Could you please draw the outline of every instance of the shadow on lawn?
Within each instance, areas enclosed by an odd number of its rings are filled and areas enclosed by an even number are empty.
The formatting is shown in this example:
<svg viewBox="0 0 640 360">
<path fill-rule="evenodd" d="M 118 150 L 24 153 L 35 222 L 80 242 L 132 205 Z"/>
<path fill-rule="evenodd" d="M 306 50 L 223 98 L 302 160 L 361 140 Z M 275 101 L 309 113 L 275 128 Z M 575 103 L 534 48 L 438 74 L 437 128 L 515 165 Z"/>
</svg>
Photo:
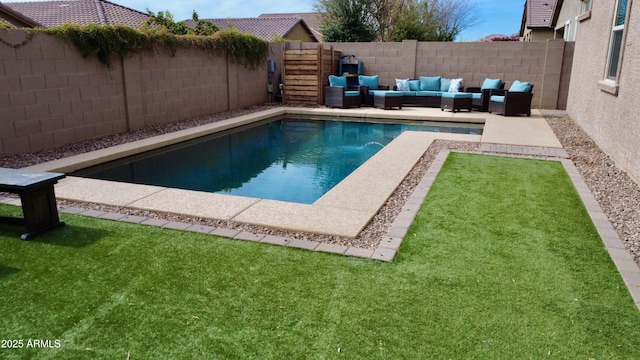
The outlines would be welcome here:
<svg viewBox="0 0 640 360">
<path fill-rule="evenodd" d="M 24 225 L 13 224 L 5 223 L 0 223 L 0 236 L 6 236 L 12 238 L 16 238 L 20 241 L 20 237 L 24 232 Z"/>
<path fill-rule="evenodd" d="M 0 279 L 6 278 L 7 277 L 11 275 L 20 271 L 20 269 L 0 264 Z"/>
<path fill-rule="evenodd" d="M 68 223 L 61 227 L 50 231 L 44 234 L 39 235 L 28 241 L 29 242 L 48 244 L 67 247 L 78 248 L 84 247 L 95 243 L 107 236 L 108 232 L 105 230 L 92 228 L 75 225 L 69 225 Z"/>
</svg>

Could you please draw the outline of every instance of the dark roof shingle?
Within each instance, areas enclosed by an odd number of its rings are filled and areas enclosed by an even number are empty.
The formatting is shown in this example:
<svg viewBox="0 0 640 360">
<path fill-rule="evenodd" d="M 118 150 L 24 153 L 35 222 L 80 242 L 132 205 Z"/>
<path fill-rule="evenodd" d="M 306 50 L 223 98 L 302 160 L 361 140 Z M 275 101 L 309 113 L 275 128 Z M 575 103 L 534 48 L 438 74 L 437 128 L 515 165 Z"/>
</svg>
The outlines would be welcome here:
<svg viewBox="0 0 640 360">
<path fill-rule="evenodd" d="M 554 17 L 558 3 L 558 0 L 528 0 L 526 12 L 527 15 L 526 24 L 528 28 L 552 28 L 554 25 Z"/>
<path fill-rule="evenodd" d="M 242 32 L 249 32 L 257 37 L 267 41 L 271 41 L 278 37 L 284 37 L 292 31 L 297 24 L 302 23 L 308 30 L 308 27 L 300 17 L 260 17 L 258 18 L 236 18 L 214 19 L 199 19 L 212 21 L 215 25 L 225 30 L 230 26 Z M 190 26 L 195 25 L 192 19 L 185 22 Z M 312 34 L 309 28 L 310 33 Z"/>
<path fill-rule="evenodd" d="M 146 21 L 148 14 L 136 10 L 103 0 L 96 1 L 92 0 L 59 0 L 57 1 L 27 2 L 20 2 L 2 3 L 6 6 L 38 22 L 44 27 L 53 27 L 68 24 L 87 25 L 92 23 L 106 25 L 115 25 L 120 24 L 130 26 L 136 28 L 140 28 Z"/>
</svg>

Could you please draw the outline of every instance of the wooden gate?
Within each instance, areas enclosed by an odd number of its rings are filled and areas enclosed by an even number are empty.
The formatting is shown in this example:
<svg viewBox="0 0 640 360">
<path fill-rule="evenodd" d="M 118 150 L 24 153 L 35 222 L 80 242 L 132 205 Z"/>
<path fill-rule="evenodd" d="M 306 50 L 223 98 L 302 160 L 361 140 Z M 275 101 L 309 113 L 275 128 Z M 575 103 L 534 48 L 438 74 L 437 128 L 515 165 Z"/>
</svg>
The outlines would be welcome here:
<svg viewBox="0 0 640 360">
<path fill-rule="evenodd" d="M 324 104 L 324 87 L 328 85 L 328 76 L 337 72 L 337 62 L 341 55 L 340 51 L 334 51 L 332 45 L 326 50 L 323 45 L 319 45 L 314 49 L 287 49 L 285 45 L 283 52 L 283 103 L 288 104 Z"/>
</svg>

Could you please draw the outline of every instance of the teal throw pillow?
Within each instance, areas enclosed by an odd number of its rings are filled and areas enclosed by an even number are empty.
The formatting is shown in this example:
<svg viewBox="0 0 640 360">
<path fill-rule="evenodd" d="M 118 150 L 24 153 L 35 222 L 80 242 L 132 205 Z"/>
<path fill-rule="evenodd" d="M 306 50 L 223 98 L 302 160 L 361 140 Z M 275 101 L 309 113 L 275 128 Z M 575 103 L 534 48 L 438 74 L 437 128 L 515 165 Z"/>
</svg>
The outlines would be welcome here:
<svg viewBox="0 0 640 360">
<path fill-rule="evenodd" d="M 440 91 L 444 92 L 448 92 L 451 84 L 451 80 L 453 79 L 444 78 L 441 78 L 440 87 Z"/>
<path fill-rule="evenodd" d="M 347 84 L 346 77 L 344 76 L 340 76 L 330 75 L 329 78 L 329 86 L 333 86 L 331 87 L 337 86 L 335 87 L 340 86 L 346 89 L 347 88 Z"/>
<path fill-rule="evenodd" d="M 379 77 L 378 75 L 370 76 L 359 75 L 358 79 L 360 87 L 361 86 L 366 86 L 371 90 L 375 90 L 379 88 Z"/>
<path fill-rule="evenodd" d="M 409 87 L 410 91 L 419 91 L 420 89 L 420 81 L 418 80 L 410 80 L 409 83 Z"/>
<path fill-rule="evenodd" d="M 529 92 L 531 89 L 531 84 L 528 82 L 520 82 L 519 80 L 515 80 L 514 82 L 509 89 L 509 92 Z"/>
<path fill-rule="evenodd" d="M 440 86 L 441 78 L 440 76 L 434 77 L 428 77 L 420 76 L 419 81 L 420 79 L 420 90 L 423 91 L 440 91 Z"/>
</svg>

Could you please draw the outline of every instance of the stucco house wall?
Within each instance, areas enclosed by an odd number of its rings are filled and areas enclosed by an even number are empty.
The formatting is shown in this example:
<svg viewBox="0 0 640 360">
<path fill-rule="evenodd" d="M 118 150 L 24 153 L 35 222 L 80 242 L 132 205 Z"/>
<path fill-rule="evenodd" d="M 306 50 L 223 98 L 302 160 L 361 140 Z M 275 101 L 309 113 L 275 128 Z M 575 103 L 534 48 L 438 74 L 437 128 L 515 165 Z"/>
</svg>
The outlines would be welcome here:
<svg viewBox="0 0 640 360">
<path fill-rule="evenodd" d="M 567 106 L 568 113 L 575 121 L 621 168 L 625 169 L 636 182 L 640 183 L 640 122 L 638 114 L 640 107 L 640 98 L 638 94 L 640 79 L 640 48 L 635 40 L 640 39 L 640 25 L 638 21 L 640 14 L 640 4 L 631 5 L 633 0 L 629 0 L 630 16 L 625 26 L 626 38 L 618 83 L 617 95 L 614 87 L 610 86 L 604 81 L 607 62 L 607 58 L 616 1 L 594 1 L 590 15 L 583 18 L 579 25 L 576 41 L 575 53 Z"/>
<path fill-rule="evenodd" d="M 583 12 L 585 6 L 583 0 L 564 0 L 558 16 L 558 18 L 555 24 L 555 38 L 563 38 L 567 41 L 575 41 L 575 36 L 577 32 L 577 27 L 578 23 L 577 16 Z"/>
<path fill-rule="evenodd" d="M 283 37 L 289 41 L 314 42 L 315 40 L 312 35 L 307 28 L 305 28 L 300 22 L 288 33 Z"/>
</svg>

